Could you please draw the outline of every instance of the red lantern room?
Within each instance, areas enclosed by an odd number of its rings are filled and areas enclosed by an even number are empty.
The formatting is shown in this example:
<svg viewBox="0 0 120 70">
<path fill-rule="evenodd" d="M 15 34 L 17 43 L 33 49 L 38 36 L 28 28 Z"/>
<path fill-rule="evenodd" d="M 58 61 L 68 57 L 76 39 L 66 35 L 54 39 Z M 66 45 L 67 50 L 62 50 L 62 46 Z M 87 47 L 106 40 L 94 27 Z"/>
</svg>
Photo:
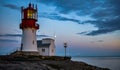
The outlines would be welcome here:
<svg viewBox="0 0 120 70">
<path fill-rule="evenodd" d="M 39 29 L 39 25 L 36 23 L 38 18 L 37 9 L 37 4 L 35 9 L 33 4 L 29 4 L 29 7 L 25 8 L 22 7 L 21 9 L 21 13 L 22 23 L 20 25 L 20 29 L 29 28 Z"/>
</svg>

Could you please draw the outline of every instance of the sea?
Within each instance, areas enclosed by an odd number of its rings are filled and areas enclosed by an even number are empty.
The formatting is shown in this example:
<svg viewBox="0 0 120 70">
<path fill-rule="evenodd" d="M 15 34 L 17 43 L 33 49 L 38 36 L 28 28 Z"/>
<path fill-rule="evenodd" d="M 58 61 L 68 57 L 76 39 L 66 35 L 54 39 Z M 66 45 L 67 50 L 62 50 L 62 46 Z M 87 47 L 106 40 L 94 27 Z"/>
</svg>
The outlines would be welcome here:
<svg viewBox="0 0 120 70">
<path fill-rule="evenodd" d="M 120 57 L 72 57 L 72 60 L 75 61 L 81 61 L 91 65 L 98 66 L 96 67 L 109 68 L 111 70 L 120 70 Z"/>
</svg>

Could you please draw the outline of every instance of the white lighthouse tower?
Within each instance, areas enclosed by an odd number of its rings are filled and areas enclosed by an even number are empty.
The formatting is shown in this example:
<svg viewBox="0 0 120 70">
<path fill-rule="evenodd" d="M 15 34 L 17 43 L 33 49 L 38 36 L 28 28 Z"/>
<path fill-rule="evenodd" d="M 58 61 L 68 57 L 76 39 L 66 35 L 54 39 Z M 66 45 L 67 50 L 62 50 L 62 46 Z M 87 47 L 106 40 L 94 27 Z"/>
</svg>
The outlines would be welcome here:
<svg viewBox="0 0 120 70">
<path fill-rule="evenodd" d="M 36 32 L 39 28 L 39 25 L 35 22 L 37 22 L 37 16 L 38 18 L 37 13 L 37 5 L 35 9 L 33 4 L 29 4 L 29 7 L 25 8 L 22 7 L 21 12 L 22 17 L 22 21 L 20 25 L 20 29 L 22 29 L 22 36 L 21 47 L 21 51 L 26 55 L 38 55 L 38 52 L 36 38 Z"/>
</svg>

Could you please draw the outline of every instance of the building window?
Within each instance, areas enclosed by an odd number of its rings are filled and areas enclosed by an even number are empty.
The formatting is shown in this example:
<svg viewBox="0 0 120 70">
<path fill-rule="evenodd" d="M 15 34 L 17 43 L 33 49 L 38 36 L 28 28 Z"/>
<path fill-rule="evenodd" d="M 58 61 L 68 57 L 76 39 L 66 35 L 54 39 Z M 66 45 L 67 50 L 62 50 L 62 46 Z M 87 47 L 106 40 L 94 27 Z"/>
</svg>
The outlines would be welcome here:
<svg viewBox="0 0 120 70">
<path fill-rule="evenodd" d="M 42 49 L 42 52 L 45 52 L 45 49 Z"/>
</svg>

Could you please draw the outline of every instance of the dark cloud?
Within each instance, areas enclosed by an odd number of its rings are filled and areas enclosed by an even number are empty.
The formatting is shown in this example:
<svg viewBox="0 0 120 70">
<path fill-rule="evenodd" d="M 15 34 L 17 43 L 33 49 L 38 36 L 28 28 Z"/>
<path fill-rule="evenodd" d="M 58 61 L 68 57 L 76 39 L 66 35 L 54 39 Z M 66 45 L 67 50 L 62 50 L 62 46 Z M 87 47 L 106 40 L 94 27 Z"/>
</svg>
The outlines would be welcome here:
<svg viewBox="0 0 120 70">
<path fill-rule="evenodd" d="M 0 39 L 0 42 L 19 42 L 17 40 L 5 39 Z"/>
<path fill-rule="evenodd" d="M 79 34 L 82 34 L 92 36 L 94 36 L 104 34 L 105 34 L 113 31 L 109 30 L 93 30 L 95 31 L 87 32 L 83 32 Z"/>
<path fill-rule="evenodd" d="M 119 13 L 120 9 L 120 0 L 87 0 L 87 3 L 86 0 L 68 0 L 70 1 L 66 0 L 36 0 L 40 3 L 41 3 L 51 6 L 55 6 L 56 8 L 56 12 L 57 10 L 60 14 L 54 14 L 53 14 L 54 12 L 50 14 L 46 14 L 46 13 L 39 16 L 42 17 L 47 18 L 55 20 L 66 21 L 70 21 L 75 22 L 81 24 L 80 21 L 80 20 L 72 18 L 65 17 L 60 15 L 61 14 L 67 14 L 69 14 L 71 12 L 76 12 L 76 15 L 80 16 L 87 15 L 91 15 L 92 18 L 96 19 L 96 21 L 89 21 L 89 24 L 90 23 L 94 25 L 98 28 L 98 30 L 85 33 L 83 34 L 90 35 L 95 35 L 93 36 L 98 35 L 104 34 L 118 30 L 120 30 L 120 11 Z M 16 6 L 18 5 L 10 4 L 3 4 L 3 6 L 8 8 L 16 10 L 20 10 L 20 7 Z M 85 22 L 88 22 L 88 21 L 86 21 L 83 23 L 86 24 Z M 81 34 L 80 32 L 79 34 Z"/>
<path fill-rule="evenodd" d="M 52 13 L 48 14 L 50 13 L 41 13 L 43 14 L 38 16 L 40 17 L 49 18 L 50 19 L 63 21 L 70 21 L 75 22 L 80 24 L 80 20 L 70 18 L 66 17 L 60 16 L 60 14 Z"/>
<path fill-rule="evenodd" d="M 99 5 L 99 3 L 95 0 L 87 0 L 87 2 L 84 0 L 68 0 L 70 1 L 66 0 L 38 0 L 38 2 L 43 3 L 47 5 L 51 5 L 56 6 L 56 9 L 60 11 L 58 12 L 64 13 L 68 13 L 74 11 L 83 11 L 84 13 L 87 12 L 89 13 L 90 9 L 95 7 Z M 86 10 L 88 11 L 85 11 Z"/>
<path fill-rule="evenodd" d="M 107 34 L 107 33 L 114 32 L 114 31 L 120 30 L 120 21 L 119 21 L 120 20 L 120 17 L 114 18 L 110 20 L 107 20 L 107 21 L 101 21 L 101 20 L 97 20 L 97 21 L 87 21 L 85 23 L 90 23 L 96 26 L 95 27 L 97 27 L 98 28 L 98 30 L 89 31 L 89 32 L 82 32 L 77 34 L 84 34 L 84 35 L 89 35 L 89 36 L 96 36 L 96 35 Z M 83 24 L 84 24 L 84 23 Z"/>
<path fill-rule="evenodd" d="M 105 34 L 115 31 L 117 30 L 109 29 L 100 29 L 98 30 L 89 31 L 78 33 L 76 34 L 88 35 L 89 36 L 93 36 Z"/>
<path fill-rule="evenodd" d="M 83 34 L 92 36 L 104 34 L 119 30 L 120 30 L 120 11 L 119 13 L 120 9 L 120 0 L 87 0 L 87 3 L 86 0 L 68 0 L 70 1 L 64 0 L 37 0 L 41 3 L 51 6 L 51 5 L 56 7 L 56 10 L 60 12 L 59 13 L 65 14 L 69 14 L 71 12 L 76 12 L 76 13 L 78 16 L 91 15 L 92 18 L 97 19 L 94 21 L 88 21 L 82 22 L 85 24 L 90 23 L 94 25 L 94 26 L 98 28 L 98 30 L 91 31 L 87 32 L 77 33 L 79 34 Z M 56 20 L 71 21 L 76 22 L 80 24 L 79 20 L 66 18 L 58 15 L 49 15 L 44 17 Z"/>
<path fill-rule="evenodd" d="M 91 11 L 91 17 L 96 19 L 96 21 L 87 21 L 83 22 L 84 24 L 89 23 L 94 24 L 92 25 L 96 25 L 94 26 L 98 28 L 98 30 L 94 30 L 90 32 L 86 32 L 78 33 L 79 34 L 83 34 L 91 36 L 102 35 L 100 34 L 105 34 L 119 30 L 120 30 L 120 20 L 119 22 L 120 18 L 120 12 L 118 11 L 120 11 L 119 7 L 120 9 L 119 3 L 120 5 L 120 1 L 116 0 L 110 0 L 106 1 L 102 6 L 101 5 L 99 9 L 98 7 L 98 9 L 93 11 L 92 13 Z"/>
<path fill-rule="evenodd" d="M 8 8 L 11 9 L 16 10 L 20 10 L 20 7 L 16 6 L 18 5 L 8 4 L 4 4 L 3 6 Z"/>
<path fill-rule="evenodd" d="M 108 4 L 109 2 L 111 6 L 112 5 L 114 8 L 110 11 L 114 10 L 114 14 L 116 15 L 120 15 L 120 11 L 119 13 L 120 9 L 120 0 L 109 0 L 111 1 L 108 0 Z"/>
<path fill-rule="evenodd" d="M 103 40 L 99 40 L 96 42 L 105 42 Z"/>
<path fill-rule="evenodd" d="M 21 37 L 23 35 L 21 34 L 0 34 L 0 37 Z"/>
<path fill-rule="evenodd" d="M 22 37 L 22 34 L 0 34 L 0 37 Z M 46 35 L 37 35 L 37 37 L 50 37 L 52 36 Z"/>
<path fill-rule="evenodd" d="M 104 42 L 104 40 L 98 40 L 96 41 L 90 41 L 90 43 L 97 43 L 95 42 L 100 43 Z"/>
</svg>

